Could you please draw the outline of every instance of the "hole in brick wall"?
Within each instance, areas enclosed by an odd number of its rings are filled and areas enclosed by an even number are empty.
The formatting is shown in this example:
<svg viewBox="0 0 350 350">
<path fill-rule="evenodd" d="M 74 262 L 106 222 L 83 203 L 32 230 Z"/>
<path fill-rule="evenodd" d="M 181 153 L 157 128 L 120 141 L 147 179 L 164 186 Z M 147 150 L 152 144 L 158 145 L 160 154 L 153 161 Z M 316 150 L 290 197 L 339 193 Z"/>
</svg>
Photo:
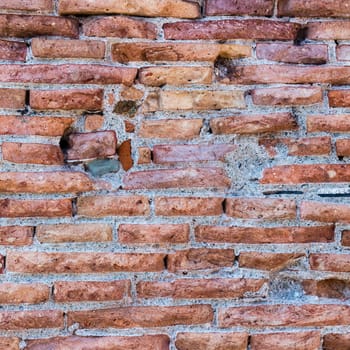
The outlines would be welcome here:
<svg viewBox="0 0 350 350">
<path fill-rule="evenodd" d="M 295 39 L 294 42 L 295 45 L 301 45 L 305 40 L 307 36 L 307 27 L 301 27 L 298 31 Z"/>
</svg>

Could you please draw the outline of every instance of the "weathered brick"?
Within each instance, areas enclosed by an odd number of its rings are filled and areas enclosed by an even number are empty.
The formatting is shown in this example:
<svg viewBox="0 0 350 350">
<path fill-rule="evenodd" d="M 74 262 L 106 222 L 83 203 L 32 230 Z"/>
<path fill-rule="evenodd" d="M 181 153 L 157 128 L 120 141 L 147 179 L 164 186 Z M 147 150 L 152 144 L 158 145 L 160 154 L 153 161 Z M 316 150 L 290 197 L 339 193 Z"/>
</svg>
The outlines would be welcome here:
<svg viewBox="0 0 350 350">
<path fill-rule="evenodd" d="M 182 66 L 184 67 L 163 66 L 161 67 L 150 67 L 140 68 L 138 76 L 140 83 L 149 86 L 154 86 L 159 87 L 165 85 L 174 85 L 203 84 L 211 85 L 213 78 L 213 68 L 209 67 L 195 67 L 197 68 Z M 161 93 L 159 97 L 162 101 L 165 105 L 166 106 L 170 102 L 166 101 L 167 96 Z M 179 94 L 179 100 L 183 99 L 182 94 Z M 206 98 L 210 98 L 209 96 Z"/>
<path fill-rule="evenodd" d="M 121 143 L 117 150 L 118 157 L 121 164 L 124 170 L 127 171 L 132 168 L 133 165 L 132 150 L 131 140 L 130 139 Z"/>
<path fill-rule="evenodd" d="M 15 337 L 1 337 L 0 340 L 0 347 L 7 350 L 19 350 L 20 348 L 20 339 L 19 339 Z"/>
<path fill-rule="evenodd" d="M 29 329 L 42 329 L 46 328 L 51 329 L 64 329 L 64 324 L 63 311 L 57 310 L 37 310 L 33 311 L 14 311 L 0 312 L 0 329 L 8 331 L 25 331 Z"/>
<path fill-rule="evenodd" d="M 223 212 L 223 198 L 218 198 L 182 197 L 157 197 L 155 200 L 155 214 L 162 216 L 209 216 L 221 215 Z"/>
<path fill-rule="evenodd" d="M 197 249 L 191 249 L 179 251 L 168 255 L 167 264 L 168 271 L 173 273 L 185 271 L 202 270 L 219 270 L 226 267 L 232 267 L 234 262 L 235 257 L 233 249 L 214 249 L 201 248 Z"/>
<path fill-rule="evenodd" d="M 0 79 L 2 82 L 23 83 L 61 84 L 123 84 L 130 85 L 134 82 L 137 72 L 137 68 L 115 67 L 105 65 L 89 64 L 71 64 L 49 65 L 44 64 L 22 65 L 5 65 L 0 66 Z"/>
<path fill-rule="evenodd" d="M 91 180 L 84 173 L 78 172 L 70 172 L 0 172 L 0 191 L 4 193 L 69 193 L 71 192 L 75 193 L 92 190 L 94 186 Z"/>
<path fill-rule="evenodd" d="M 327 278 L 329 279 L 317 280 L 303 280 L 303 288 L 305 293 L 311 295 L 327 298 L 337 298 L 345 300 L 349 298 L 350 284 L 348 280 L 339 279 L 335 278 Z"/>
<path fill-rule="evenodd" d="M 346 157 L 350 156 L 350 139 L 340 139 L 336 140 L 336 150 L 337 154 L 339 157 L 343 157 L 346 156 Z"/>
<path fill-rule="evenodd" d="M 229 216 L 244 219 L 251 219 L 274 220 L 292 219 L 296 218 L 296 202 L 291 199 L 282 199 L 276 198 L 272 199 L 268 198 L 227 198 L 226 201 L 226 214 Z"/>
<path fill-rule="evenodd" d="M 87 115 L 85 118 L 85 131 L 88 132 L 92 132 L 97 131 L 102 129 L 104 124 L 105 119 L 103 115 L 99 115 L 91 114 L 92 115 Z"/>
<path fill-rule="evenodd" d="M 83 253 L 71 252 L 57 252 L 53 253 L 35 252 L 25 252 L 9 251 L 7 255 L 7 270 L 11 272 L 22 273 L 42 273 L 46 274 L 51 273 L 96 273 L 119 272 L 133 272 L 162 271 L 164 268 L 164 254 L 119 253 L 101 253 L 87 252 Z"/>
<path fill-rule="evenodd" d="M 307 117 L 307 131 L 310 132 L 337 132 L 335 133 L 349 132 L 350 128 L 350 119 L 348 115 L 312 115 Z"/>
<path fill-rule="evenodd" d="M 290 106 L 299 105 L 307 105 L 314 104 L 322 102 L 323 98 L 322 88 L 318 87 L 279 87 L 277 88 L 261 88 L 252 90 L 252 99 L 254 104 L 259 105 L 270 105 L 277 106 L 292 105 Z"/>
<path fill-rule="evenodd" d="M 349 21 L 323 21 L 321 22 L 309 22 L 307 25 L 307 30 L 306 35 L 308 39 L 315 40 L 348 40 L 350 37 L 350 25 Z"/>
<path fill-rule="evenodd" d="M 4 282 L 0 284 L 0 304 L 36 304 L 45 302 L 49 300 L 49 296 L 50 292 L 49 286 L 41 283 L 29 283 L 25 284 L 15 283 L 4 283 Z"/>
<path fill-rule="evenodd" d="M 43 199 L 37 200 L 23 200 L 11 199 L 7 198 L 5 199 L 0 199 L 0 217 L 6 217 L 10 218 L 21 217 L 61 217 L 72 216 L 72 204 L 70 199 L 48 200 Z"/>
<path fill-rule="evenodd" d="M 33 38 L 31 42 L 32 52 L 35 57 L 48 58 L 90 58 L 103 59 L 105 55 L 105 43 L 101 41 L 93 40 L 63 40 L 53 39 Z"/>
<path fill-rule="evenodd" d="M 162 334 L 160 335 L 127 336 L 122 337 L 118 336 L 90 337 L 92 336 L 81 337 L 79 336 L 59 337 L 46 339 L 28 340 L 25 342 L 27 343 L 26 350 L 46 350 L 51 347 L 53 349 L 64 349 L 85 350 L 89 349 L 100 350 L 132 350 L 136 349 L 151 350 L 169 350 L 169 337 Z"/>
<path fill-rule="evenodd" d="M 140 216 L 149 215 L 150 211 L 149 202 L 147 197 L 141 196 L 119 196 L 109 195 L 107 196 L 101 196 L 79 197 L 77 204 L 78 215 L 83 216 L 92 217 L 115 216 Z"/>
<path fill-rule="evenodd" d="M 120 224 L 118 231 L 118 238 L 121 243 L 130 244 L 152 244 L 181 243 L 185 243 L 189 241 L 189 233 L 190 229 L 188 224 Z"/>
<path fill-rule="evenodd" d="M 350 316 L 350 307 L 345 305 L 329 304 L 324 304 L 320 305 L 314 304 L 299 305 L 281 304 L 273 305 L 261 305 L 237 307 L 226 308 L 219 311 L 219 326 L 224 328 L 241 326 L 258 328 L 271 327 L 298 327 L 321 326 L 326 326 L 343 325 L 348 324 Z"/>
<path fill-rule="evenodd" d="M 100 158 L 105 158 L 116 154 L 117 143 L 117 139 L 115 131 L 111 130 L 103 131 L 87 133 L 76 133 L 70 134 L 67 138 L 67 145 L 66 156 L 67 160 L 72 161 L 93 159 Z"/>
<path fill-rule="evenodd" d="M 133 86 L 129 87 L 124 86 L 121 90 L 120 92 L 120 96 L 123 100 L 132 101 L 136 101 L 141 100 L 144 95 L 144 91 L 140 89 Z"/>
<path fill-rule="evenodd" d="M 84 35 L 92 37 L 108 37 L 131 38 L 135 38 L 156 39 L 157 35 L 157 28 L 155 24 L 141 20 L 137 20 L 135 19 L 122 16 L 108 16 L 102 17 L 92 18 L 87 20 L 83 22 L 83 31 Z"/>
<path fill-rule="evenodd" d="M 323 338 L 323 345 L 325 350 L 347 350 L 350 346 L 350 334 L 347 333 L 343 334 L 329 333 L 331 334 L 326 334 Z"/>
<path fill-rule="evenodd" d="M 187 91 L 167 91 L 161 90 L 161 91 L 149 93 L 142 106 L 142 112 L 146 113 L 160 111 L 195 110 L 209 110 L 207 109 L 215 110 L 229 108 L 245 108 L 246 106 L 244 98 L 244 92 L 235 90 L 231 91 L 222 91 L 218 90 L 214 91 L 197 90 Z"/>
<path fill-rule="evenodd" d="M 350 13 L 348 9 L 344 9 L 344 1 L 338 0 L 326 1 L 328 0 L 310 0 L 306 2 L 299 0 L 280 0 L 278 3 L 278 16 L 297 17 L 350 17 Z"/>
<path fill-rule="evenodd" d="M 0 227 L 0 245 L 8 245 L 19 246 L 28 245 L 32 244 L 33 238 L 33 227 L 27 226 L 4 226 Z"/>
<path fill-rule="evenodd" d="M 344 230 L 342 233 L 342 237 L 341 244 L 344 246 L 350 246 L 350 230 Z"/>
<path fill-rule="evenodd" d="M 120 300 L 127 296 L 130 296 L 130 280 L 116 280 L 118 281 L 104 282 L 87 281 L 81 282 L 75 282 L 60 281 L 54 283 L 54 298 L 55 302 L 64 302 L 101 301 L 107 301 Z"/>
<path fill-rule="evenodd" d="M 350 45 L 338 45 L 336 49 L 337 60 L 340 61 L 349 61 L 350 59 Z"/>
<path fill-rule="evenodd" d="M 350 107 L 350 90 L 332 90 L 328 92 L 329 106 L 332 107 Z"/>
<path fill-rule="evenodd" d="M 311 331 L 309 332 L 277 333 L 255 334 L 251 336 L 251 350 L 269 350 L 274 348 L 278 349 L 289 350 L 319 350 L 321 343 L 321 336 L 319 332 L 315 331 Z"/>
<path fill-rule="evenodd" d="M 319 254 L 313 253 L 315 254 L 310 254 L 310 266 L 312 270 L 328 271 L 341 272 L 350 272 L 350 254 Z"/>
<path fill-rule="evenodd" d="M 53 10 L 53 1 L 51 0 L 34 0 L 29 2 L 25 0 L 3 0 L 0 5 L 2 11 L 3 10 L 9 10 L 24 11 L 42 13 L 52 12 Z"/>
<path fill-rule="evenodd" d="M 151 42 L 153 43 L 143 42 L 137 43 L 118 43 L 112 44 L 111 51 L 113 60 L 118 62 L 127 63 L 131 61 L 146 61 L 150 62 L 167 61 L 205 61 L 214 62 L 218 57 L 235 59 L 243 58 L 251 56 L 251 47 L 246 45 L 230 44 L 225 44 L 207 43 L 203 44 L 199 43 L 175 43 L 169 42 L 165 43 Z"/>
<path fill-rule="evenodd" d="M 274 43 L 268 44 L 262 43 L 258 43 L 256 49 L 257 58 L 280 62 L 288 63 L 303 64 L 325 64 L 328 60 L 328 49 L 327 45 L 317 45 L 307 44 L 299 46 L 295 45 L 287 44 L 280 44 Z"/>
<path fill-rule="evenodd" d="M 153 162 L 157 164 L 183 162 L 195 162 L 218 161 L 223 161 L 228 153 L 233 152 L 236 148 L 236 146 L 232 144 L 204 144 L 194 145 L 155 145 L 153 148 Z"/>
<path fill-rule="evenodd" d="M 139 298 L 150 298 L 169 297 L 177 299 L 219 298 L 243 298 L 246 293 L 251 293 L 256 292 L 261 288 L 265 281 L 261 279 L 222 279 L 224 278 L 206 279 L 181 279 L 170 282 L 149 282 L 145 281 L 137 283 L 137 294 Z"/>
<path fill-rule="evenodd" d="M 59 146 L 48 144 L 42 144 L 20 143 L 4 142 L 1 147 L 2 151 L 3 160 L 5 160 L 14 163 L 37 164 L 46 165 L 59 165 L 64 163 L 64 157 L 62 152 Z M 40 154 L 40 157 L 37 156 Z"/>
<path fill-rule="evenodd" d="M 283 165 L 270 168 L 264 169 L 263 176 L 259 183 L 266 184 L 292 184 L 315 183 L 323 183 L 346 182 L 350 182 L 350 165 L 342 164 L 296 164 L 292 165 Z"/>
<path fill-rule="evenodd" d="M 244 0 L 233 1 L 227 0 L 207 0 L 206 3 L 205 12 L 207 16 L 216 15 L 242 15 L 265 16 L 270 16 L 273 14 L 274 0 L 251 0 L 248 2 Z"/>
<path fill-rule="evenodd" d="M 152 163 L 152 151 L 150 148 L 146 147 L 139 147 L 138 150 L 138 160 L 137 164 L 148 164 Z"/>
<path fill-rule="evenodd" d="M 295 117 L 290 113 L 278 113 L 274 114 L 252 115 L 241 115 L 226 117 L 214 118 L 210 120 L 210 126 L 214 134 L 254 134 L 256 133 L 275 132 L 291 130 L 296 130 L 298 126 Z"/>
<path fill-rule="evenodd" d="M 323 222 L 342 222 L 346 223 L 350 222 L 350 206 L 344 204 L 332 203 L 321 202 L 307 201 L 303 201 L 300 206 L 301 218 L 305 220 L 309 220 Z"/>
<path fill-rule="evenodd" d="M 32 116 L 28 117 L 20 116 L 0 116 L 0 135 L 27 135 L 50 136 L 62 136 L 66 130 L 73 124 L 75 118 L 63 117 L 38 117 Z"/>
<path fill-rule="evenodd" d="M 269 253 L 255 252 L 252 251 L 248 252 L 241 252 L 239 256 L 239 266 L 243 268 L 255 269 L 262 270 L 273 271 L 277 271 L 285 269 L 292 265 L 306 254 L 302 253 Z"/>
<path fill-rule="evenodd" d="M 25 107 L 25 97 L 26 91 L 23 89 L 0 89 L 0 108 L 17 109 L 21 109 Z"/>
<path fill-rule="evenodd" d="M 177 139 L 181 139 L 185 140 L 192 139 L 199 136 L 201 129 L 203 125 L 203 119 L 168 119 L 164 120 L 152 120 L 142 121 L 139 132 L 140 137 L 149 138 L 160 138 Z M 1 118 L 0 120 L 0 126 L 1 124 Z"/>
<path fill-rule="evenodd" d="M 26 60 L 27 51 L 27 47 L 26 43 L 22 42 L 8 41 L 4 40 L 0 40 L 0 59 L 4 60 L 17 61 L 25 62 Z"/>
<path fill-rule="evenodd" d="M 197 241 L 204 242 L 232 243 L 255 244 L 260 244 L 273 243 L 277 244 L 304 243 L 321 242 L 325 243 L 334 241 L 334 225 L 328 225 L 324 226 L 315 226 L 295 227 L 291 226 L 281 227 L 236 227 L 214 226 L 197 226 L 195 230 L 195 236 Z"/>
<path fill-rule="evenodd" d="M 178 333 L 176 337 L 176 349 L 181 350 L 189 350 L 193 349 L 200 350 L 244 350 L 247 348 L 248 340 L 248 333 L 202 333 Z"/>
<path fill-rule="evenodd" d="M 275 21 L 258 19 L 254 19 L 236 20 L 231 19 L 227 20 L 207 21 L 199 22 L 195 21 L 168 23 L 163 25 L 165 39 L 176 40 L 218 39 L 217 40 L 223 39 L 226 40 L 230 39 L 267 40 L 293 40 L 296 38 L 300 25 L 296 23 Z"/>
<path fill-rule="evenodd" d="M 45 225 L 40 225 L 36 227 L 36 239 L 41 243 L 55 243 L 78 242 L 99 242 L 112 241 L 112 227 L 107 224 L 98 224 L 91 223 L 87 224 L 67 224 Z"/>
<path fill-rule="evenodd" d="M 78 322 L 81 328 L 111 328 L 160 327 L 180 325 L 204 324 L 209 323 L 213 320 L 213 311 L 211 305 L 202 304 L 200 305 L 170 306 L 149 306 L 127 307 L 108 309 L 80 311 L 74 311 L 68 312 L 68 324 L 71 325 Z"/>
<path fill-rule="evenodd" d="M 0 14 L 0 36 L 7 37 L 15 37 L 28 38 L 38 36 L 61 36 L 75 38 L 79 36 L 79 30 L 78 21 L 75 19 L 52 16 L 32 15 L 2 14 Z"/>
<path fill-rule="evenodd" d="M 124 178 L 124 189 L 128 190 L 133 189 L 150 189 L 173 188 L 226 188 L 230 187 L 231 182 L 222 168 L 213 167 L 207 168 L 192 168 L 170 169 L 139 171 L 127 174 Z"/>
</svg>

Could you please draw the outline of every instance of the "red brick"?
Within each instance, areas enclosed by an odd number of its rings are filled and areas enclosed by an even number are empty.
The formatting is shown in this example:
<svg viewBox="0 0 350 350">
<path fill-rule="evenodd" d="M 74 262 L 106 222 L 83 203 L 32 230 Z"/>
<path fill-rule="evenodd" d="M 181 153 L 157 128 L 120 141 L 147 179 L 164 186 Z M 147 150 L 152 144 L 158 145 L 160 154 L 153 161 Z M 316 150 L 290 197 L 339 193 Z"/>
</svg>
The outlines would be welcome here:
<svg viewBox="0 0 350 350">
<path fill-rule="evenodd" d="M 8 198 L 4 199 L 0 199 L 0 217 L 16 218 L 17 217 L 64 217 L 72 215 L 72 204 L 70 199 L 48 200 L 43 199 L 41 200 L 23 200 L 11 199 Z"/>
<path fill-rule="evenodd" d="M 22 89 L 0 89 L 0 108 L 19 109 L 21 109 L 25 107 L 25 97 L 26 91 Z"/>
<path fill-rule="evenodd" d="M 182 197 L 157 197 L 155 200 L 155 214 L 161 216 L 212 216 L 219 215 L 223 214 L 223 198 L 218 198 Z"/>
<path fill-rule="evenodd" d="M 319 87 L 279 87 L 277 88 L 261 88 L 252 90 L 252 99 L 254 104 L 259 105 L 266 105 L 279 106 L 292 105 L 290 106 L 299 105 L 307 105 L 314 104 L 322 102 L 323 96 L 322 89 Z"/>
<path fill-rule="evenodd" d="M 54 283 L 54 298 L 55 302 L 71 302 L 94 301 L 98 302 L 103 301 L 121 300 L 125 297 L 130 296 L 130 280 L 116 280 L 118 281 L 104 282 L 85 281 L 83 282 L 70 282 L 62 281 Z"/>
<path fill-rule="evenodd" d="M 123 169 L 126 171 L 127 171 L 132 168 L 133 165 L 132 152 L 131 140 L 130 139 L 121 143 L 117 150 L 118 157 Z"/>
<path fill-rule="evenodd" d="M 0 40 L 0 59 L 4 60 L 25 62 L 26 61 L 27 51 L 27 47 L 26 43 L 13 41 Z"/>
<path fill-rule="evenodd" d="M 71 252 L 57 252 L 53 253 L 33 252 L 23 252 L 9 251 L 7 254 L 7 270 L 11 272 L 22 273 L 34 273 L 38 274 L 59 273 L 96 273 L 119 272 L 131 272 L 162 271 L 164 268 L 164 254 L 118 253 L 101 253 L 87 252 L 83 253 Z"/>
<path fill-rule="evenodd" d="M 199 350 L 246 350 L 248 342 L 248 333 L 202 333 L 178 333 L 176 337 L 176 349 L 181 350 L 190 350 L 194 349 Z"/>
<path fill-rule="evenodd" d="M 350 17 L 350 13 L 344 7 L 344 1 L 338 0 L 326 1 L 328 0 L 310 0 L 306 2 L 301 0 L 280 0 L 278 3 L 278 16 L 297 17 Z"/>
<path fill-rule="evenodd" d="M 168 119 L 164 120 L 152 120 L 142 121 L 139 132 L 139 136 L 145 138 L 156 138 L 177 139 L 181 139 L 185 140 L 192 139 L 199 136 L 201 129 L 203 125 L 203 119 L 191 119 L 187 120 L 175 119 Z"/>
<path fill-rule="evenodd" d="M 316 40 L 350 40 L 350 25 L 349 21 L 323 21 L 321 22 L 307 22 L 307 30 L 306 35 L 307 39 Z M 342 10 L 342 12 L 344 15 L 346 11 Z"/>
<path fill-rule="evenodd" d="M 169 350 L 169 339 L 167 335 L 144 335 L 142 336 L 123 336 L 125 337 L 117 336 L 94 337 L 88 336 L 84 337 L 74 336 L 32 340 L 26 340 L 27 345 L 25 350 L 46 350 L 50 348 L 53 349 L 64 349 L 85 350 L 89 349 L 100 350 L 132 350 L 136 349 L 151 350 Z"/>
<path fill-rule="evenodd" d="M 350 181 L 350 165 L 342 164 L 314 164 L 310 165 L 302 164 L 296 164 L 294 165 L 283 165 L 265 169 L 260 183 L 265 184 L 292 184 L 315 183 L 325 183 L 348 182 Z"/>
<path fill-rule="evenodd" d="M 227 198 L 226 201 L 226 214 L 229 216 L 244 219 L 251 219 L 274 220 L 292 219 L 296 218 L 296 204 L 294 200 L 288 199 L 282 199 L 276 198 L 272 199 L 268 198 Z"/>
<path fill-rule="evenodd" d="M 336 133 L 349 132 L 350 128 L 350 119 L 348 115 L 313 115 L 307 117 L 307 132 L 334 132 Z"/>
<path fill-rule="evenodd" d="M 55 243 L 78 242 L 105 242 L 112 241 L 113 237 L 112 228 L 109 224 L 99 224 L 89 223 L 87 224 L 67 224 L 45 225 L 40 225 L 36 227 L 36 239 L 41 243 Z"/>
<path fill-rule="evenodd" d="M 338 157 L 349 157 L 350 155 L 350 139 L 339 139 L 337 140 L 336 141 L 336 152 Z"/>
<path fill-rule="evenodd" d="M 226 175 L 223 169 L 211 167 L 212 168 L 192 168 L 151 170 L 145 171 L 139 171 L 128 174 L 124 177 L 124 189 L 128 190 L 133 189 L 150 189 L 173 188 L 228 188 L 230 185 L 230 180 Z"/>
<path fill-rule="evenodd" d="M 350 284 L 349 280 L 345 280 L 334 278 L 327 278 L 329 279 L 317 280 L 303 280 L 303 288 L 306 294 L 327 298 L 338 298 L 344 300 L 349 298 Z"/>
<path fill-rule="evenodd" d="M 333 90 L 328 92 L 329 104 L 330 107 L 350 107 L 350 90 Z"/>
<path fill-rule="evenodd" d="M 300 25 L 296 23 L 292 23 L 276 21 L 256 19 L 236 20 L 231 19 L 227 20 L 207 21 L 197 22 L 199 21 L 183 22 L 167 23 L 163 25 L 165 38 L 169 40 L 186 40 L 209 39 L 226 40 L 230 39 L 267 40 L 293 40 L 296 38 Z"/>
<path fill-rule="evenodd" d="M 29 2 L 25 0 L 3 0 L 0 5 L 2 11 L 3 10 L 10 10 L 23 11 L 34 12 L 43 13 L 52 12 L 53 10 L 53 1 L 51 0 L 34 0 Z"/>
<path fill-rule="evenodd" d="M 4 282 L 0 284 L 0 304 L 36 304 L 45 302 L 49 300 L 49 296 L 50 292 L 49 286 L 41 283 L 22 284 L 16 283 L 4 283 Z"/>
<path fill-rule="evenodd" d="M 0 191 L 4 193 L 68 193 L 72 192 L 74 193 L 93 190 L 94 188 L 93 184 L 89 178 L 84 173 L 78 172 L 28 172 L 24 173 L 20 172 L 0 172 Z"/>
<path fill-rule="evenodd" d="M 77 0 L 73 1 L 69 0 L 61 0 L 59 4 L 59 12 L 61 15 L 74 14 L 78 15 L 99 14 L 122 14 L 147 17 L 168 17 L 191 18 L 196 18 L 200 17 L 200 11 L 199 6 L 197 3 L 180 0 L 148 0 L 147 5 L 141 0 L 134 0 L 130 3 L 116 2 L 112 0 L 108 0 L 102 3 L 98 0 Z"/>
<path fill-rule="evenodd" d="M 31 65 L 1 65 L 0 74 L 0 78 L 2 82 L 21 83 L 59 84 L 122 84 L 131 85 L 136 77 L 137 69 L 135 68 L 119 67 L 113 67 L 104 65 L 90 64 L 64 64 L 58 65 L 35 64 Z"/>
<path fill-rule="evenodd" d="M 181 279 L 170 282 L 149 282 L 145 281 L 137 283 L 137 293 L 139 298 L 149 298 L 170 297 L 176 299 L 187 299 L 210 298 L 243 298 L 248 293 L 257 292 L 265 282 L 265 280 L 260 279 L 227 279 L 218 278 L 214 279 Z"/>
<path fill-rule="evenodd" d="M 225 157 L 228 153 L 233 152 L 236 148 L 236 146 L 232 144 L 201 144 L 197 145 L 155 145 L 153 148 L 153 162 L 157 164 L 168 163 L 181 162 L 195 162 L 218 161 L 224 161 Z"/>
<path fill-rule="evenodd" d="M 309 201 L 303 201 L 300 206 L 301 218 L 305 220 L 309 220 L 323 222 L 335 222 L 350 223 L 350 206 L 342 204 L 334 203 L 319 202 Z"/>
<path fill-rule="evenodd" d="M 62 117 L 36 117 L 32 116 L 28 117 L 16 116 L 0 116 L 0 135 L 27 135 L 50 136 L 62 136 L 66 130 L 71 126 L 74 121 L 74 118 Z"/>
<path fill-rule="evenodd" d="M 53 39 L 33 38 L 31 44 L 33 56 L 37 57 L 46 58 L 88 58 L 103 59 L 105 56 L 105 43 L 101 41 L 93 40 L 63 40 Z"/>
<path fill-rule="evenodd" d="M 206 3 L 205 12 L 207 16 L 216 15 L 241 15 L 264 16 L 272 16 L 273 12 L 274 4 L 274 0 L 251 0 L 248 2 L 244 0 L 233 1 L 227 0 L 207 0 Z"/>
<path fill-rule="evenodd" d="M 239 266 L 243 268 L 256 269 L 260 270 L 275 271 L 279 271 L 289 267 L 291 265 L 292 265 L 306 254 L 302 253 L 270 253 L 254 252 L 250 252 L 244 252 L 240 253 L 239 258 Z"/>
<path fill-rule="evenodd" d="M 212 270 L 216 271 L 226 267 L 232 267 L 234 262 L 235 257 L 233 249 L 212 249 L 201 248 L 197 249 L 191 249 L 179 251 L 168 255 L 167 263 L 167 267 L 170 272 L 174 273 L 183 271 L 204 270 Z"/>
<path fill-rule="evenodd" d="M 123 100 L 132 101 L 137 101 L 141 99 L 144 95 L 144 91 L 140 89 L 133 86 L 129 87 L 123 86 L 120 92 L 120 96 Z M 132 53 L 135 54 L 137 53 Z"/>
<path fill-rule="evenodd" d="M 138 150 L 138 160 L 137 164 L 148 164 L 152 163 L 152 151 L 150 148 L 146 147 L 139 147 Z"/>
<path fill-rule="evenodd" d="M 326 326 L 344 325 L 348 324 L 350 316 L 350 307 L 345 305 L 327 304 L 320 305 L 314 304 L 299 305 L 278 304 L 274 305 L 261 305 L 236 307 L 221 309 L 219 313 L 219 326 L 224 328 L 241 326 L 246 327 L 262 328 L 269 327 L 293 327 Z"/>
<path fill-rule="evenodd" d="M 77 203 L 78 215 L 83 216 L 92 217 L 115 216 L 142 216 L 149 215 L 150 211 L 149 202 L 148 198 L 143 196 L 128 196 L 100 195 L 102 196 L 79 197 Z"/>
<path fill-rule="evenodd" d="M 0 347 L 7 350 L 19 350 L 20 348 L 20 339 L 13 337 L 1 337 L 0 340 Z"/>
<path fill-rule="evenodd" d="M 272 243 L 277 244 L 304 243 L 321 242 L 319 243 L 334 242 L 334 225 L 328 225 L 326 226 L 315 226 L 295 227 L 291 226 L 281 227 L 236 227 L 214 226 L 197 226 L 195 230 L 195 236 L 197 241 L 202 242 L 234 243 L 253 244 L 265 244 Z"/>
<path fill-rule="evenodd" d="M 2 14 L 0 17 L 0 35 L 4 37 L 15 37 L 28 38 L 38 36 L 61 36 L 74 38 L 78 37 L 79 33 L 78 21 L 74 19 L 54 16 L 30 15 Z"/>
<path fill-rule="evenodd" d="M 286 350 L 318 350 L 321 345 L 321 336 L 319 332 L 315 331 L 309 331 L 311 332 L 275 333 L 259 334 L 255 334 L 251 336 L 251 350 L 268 350 L 276 348 Z"/>
<path fill-rule="evenodd" d="M 117 142 L 117 138 L 114 130 L 109 130 L 107 131 L 103 131 L 87 133 L 76 133 L 72 134 L 67 137 L 67 149 L 66 154 L 67 160 L 72 161 L 93 159 L 98 158 L 105 158 L 116 154 Z"/>
<path fill-rule="evenodd" d="M 85 118 L 85 131 L 88 132 L 92 132 L 101 130 L 103 127 L 105 119 L 103 115 L 99 115 L 91 114 L 92 115 L 87 115 Z"/>
<path fill-rule="evenodd" d="M 345 350 L 349 349 L 350 345 L 350 334 L 340 334 L 333 333 L 329 334 L 326 334 L 323 339 L 323 345 L 325 350 Z"/>
<path fill-rule="evenodd" d="M 344 230 L 342 233 L 342 237 L 341 244 L 345 246 L 350 246 L 350 230 Z"/>
<path fill-rule="evenodd" d="M 21 246 L 28 245 L 32 244 L 33 238 L 33 228 L 29 226 L 4 226 L 0 227 L 0 245 L 6 245 Z"/>
<path fill-rule="evenodd" d="M 64 159 L 63 154 L 59 146 L 48 144 L 40 144 L 18 143 L 4 142 L 2 145 L 2 155 L 4 160 L 14 163 L 36 164 L 49 165 L 59 165 L 64 163 Z M 37 155 L 40 154 L 40 157 Z"/>
<path fill-rule="evenodd" d="M 337 60 L 340 61 L 349 61 L 350 59 L 350 45 L 338 45 L 336 49 Z"/>
<path fill-rule="evenodd" d="M 276 132 L 290 130 L 297 130 L 297 122 L 291 113 L 277 113 L 275 114 L 251 115 L 239 115 L 235 116 L 214 118 L 210 120 L 210 126 L 214 134 L 256 134 L 254 133 Z"/>
<path fill-rule="evenodd" d="M 111 328 L 162 327 L 180 325 L 190 325 L 210 323 L 213 319 L 213 311 L 210 305 L 200 304 L 202 305 L 168 306 L 148 306 L 128 307 L 108 309 L 81 311 L 74 311 L 68 312 L 68 324 L 71 325 L 78 322 L 81 328 Z"/>
<path fill-rule="evenodd" d="M 310 266 L 312 270 L 328 271 L 341 272 L 350 272 L 350 254 L 310 254 Z"/>
<path fill-rule="evenodd" d="M 157 28 L 155 24 L 142 20 L 138 20 L 131 18 L 120 16 L 105 16 L 107 17 L 94 18 L 90 18 L 83 23 L 83 33 L 87 36 L 106 37 L 135 38 L 156 39 L 157 35 Z"/>
<path fill-rule="evenodd" d="M 63 311 L 55 310 L 37 310 L 33 311 L 14 311 L 0 312 L 0 329 L 8 331 L 25 331 L 29 329 L 42 329 L 46 328 L 59 329 L 64 329 L 64 324 Z"/>
<path fill-rule="evenodd" d="M 113 43 L 111 50 L 113 60 L 118 62 L 127 63 L 131 61 L 145 61 L 149 62 L 168 61 L 205 61 L 214 62 L 218 57 L 231 58 L 242 58 L 251 56 L 251 46 L 232 44 L 225 44 L 207 43 L 203 44 L 199 43 L 176 43 L 168 42 L 164 43 L 158 42 L 139 42 L 137 43 Z"/>
<path fill-rule="evenodd" d="M 303 64 L 323 64 L 328 62 L 328 49 L 327 45 L 317 45 L 307 44 L 299 46 L 288 44 L 280 44 L 274 43 L 268 44 L 262 43 L 258 43 L 256 49 L 257 58 L 280 62 L 288 63 Z"/>
</svg>

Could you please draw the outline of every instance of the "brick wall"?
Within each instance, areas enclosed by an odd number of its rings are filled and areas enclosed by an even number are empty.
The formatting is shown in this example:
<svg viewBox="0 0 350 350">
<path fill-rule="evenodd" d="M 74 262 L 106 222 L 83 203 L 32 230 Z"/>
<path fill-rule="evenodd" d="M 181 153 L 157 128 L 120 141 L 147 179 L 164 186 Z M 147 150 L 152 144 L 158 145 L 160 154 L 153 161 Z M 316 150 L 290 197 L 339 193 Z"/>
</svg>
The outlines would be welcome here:
<svg viewBox="0 0 350 350">
<path fill-rule="evenodd" d="M 350 349 L 350 135 L 350 0 L 208 0 L 204 1 L 166 0 L 0 0 L 0 261 L 0 350 L 128 350 L 343 350 Z"/>
</svg>

